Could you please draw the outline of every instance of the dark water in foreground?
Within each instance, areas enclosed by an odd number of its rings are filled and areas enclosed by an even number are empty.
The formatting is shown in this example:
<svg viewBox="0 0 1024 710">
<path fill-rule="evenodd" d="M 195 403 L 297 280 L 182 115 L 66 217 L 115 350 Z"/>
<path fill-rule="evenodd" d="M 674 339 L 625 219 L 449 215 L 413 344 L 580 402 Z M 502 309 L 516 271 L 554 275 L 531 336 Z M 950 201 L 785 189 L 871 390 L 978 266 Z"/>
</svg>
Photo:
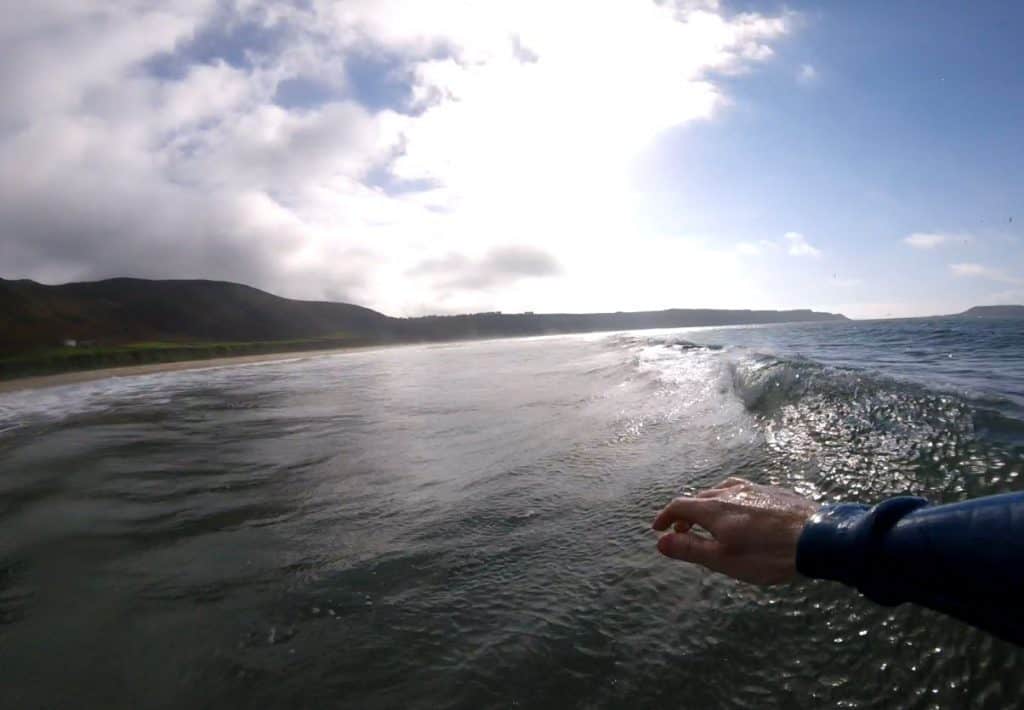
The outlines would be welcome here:
<svg viewBox="0 0 1024 710">
<path fill-rule="evenodd" d="M 657 556 L 648 522 L 670 497 L 734 474 L 791 486 L 822 500 L 865 499 L 910 492 L 946 500 L 1024 488 L 1024 322 L 935 320 L 591 335 L 365 351 L 277 363 L 135 377 L 0 396 L 0 705 L 7 707 L 689 708 L 844 707 L 1014 707 L 1024 698 L 1023 652 L 922 609 L 874 607 L 847 589 L 809 581 L 771 590 L 755 589 Z"/>
</svg>

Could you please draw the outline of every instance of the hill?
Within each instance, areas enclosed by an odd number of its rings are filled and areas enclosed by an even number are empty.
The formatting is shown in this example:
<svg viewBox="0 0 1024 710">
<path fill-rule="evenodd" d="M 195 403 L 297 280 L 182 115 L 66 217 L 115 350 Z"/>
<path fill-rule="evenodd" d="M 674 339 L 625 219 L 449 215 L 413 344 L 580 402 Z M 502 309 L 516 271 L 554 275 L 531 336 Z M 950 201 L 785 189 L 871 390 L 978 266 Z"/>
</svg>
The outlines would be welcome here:
<svg viewBox="0 0 1024 710">
<path fill-rule="evenodd" d="M 975 306 L 957 315 L 959 317 L 982 318 L 1024 318 L 1024 305 L 995 305 L 993 306 Z"/>
<path fill-rule="evenodd" d="M 0 280 L 0 353 L 57 345 L 69 339 L 107 345 L 145 341 L 203 342 L 289 340 L 353 333 L 382 339 L 394 334 L 387 329 L 394 320 L 370 309 L 343 303 L 307 302 L 281 298 L 248 286 L 233 283 L 197 280 L 152 280 L 117 278 L 108 280 L 49 286 L 26 280 Z"/>
<path fill-rule="evenodd" d="M 290 300 L 245 285 L 205 280 L 153 280 L 119 278 L 50 286 L 27 280 L 0 280 L 0 377 L 15 375 L 148 362 L 355 345 L 654 328 L 841 320 L 844 316 L 806 310 L 776 311 L 676 309 L 662 311 L 585 314 L 482 313 L 466 315 L 395 318 L 354 304 Z"/>
</svg>

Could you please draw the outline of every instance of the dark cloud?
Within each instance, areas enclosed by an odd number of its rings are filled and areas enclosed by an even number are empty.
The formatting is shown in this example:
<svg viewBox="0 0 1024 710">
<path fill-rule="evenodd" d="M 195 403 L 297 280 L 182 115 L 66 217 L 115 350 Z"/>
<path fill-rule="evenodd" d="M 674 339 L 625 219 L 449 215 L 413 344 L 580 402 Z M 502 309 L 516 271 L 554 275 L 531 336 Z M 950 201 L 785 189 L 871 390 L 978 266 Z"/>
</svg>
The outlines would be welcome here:
<svg viewBox="0 0 1024 710">
<path fill-rule="evenodd" d="M 546 276 L 558 274 L 560 269 L 557 261 L 549 254 L 538 249 L 524 246 L 509 246 L 492 250 L 484 259 L 481 264 L 484 270 L 493 273 L 502 273 L 517 276 Z"/>
<path fill-rule="evenodd" d="M 53 194 L 26 193 L 13 200 L 0 197 L 0 262 L 8 275 L 30 274 L 47 281 L 84 280 L 127 275 L 155 278 L 197 277 L 234 280 L 251 284 L 267 283 L 277 270 L 275 263 L 291 246 L 290 234 L 261 229 L 245 230 L 244 209 L 230 198 L 216 205 L 192 193 L 164 185 L 119 186 L 102 180 L 90 185 L 67 178 Z"/>
<path fill-rule="evenodd" d="M 431 277 L 443 288 L 467 290 L 480 290 L 506 284 L 524 278 L 554 276 L 562 271 L 555 257 L 539 249 L 526 246 L 507 246 L 493 249 L 479 259 L 472 259 L 460 254 L 453 254 L 437 259 L 425 260 L 409 271 L 410 275 Z"/>
</svg>

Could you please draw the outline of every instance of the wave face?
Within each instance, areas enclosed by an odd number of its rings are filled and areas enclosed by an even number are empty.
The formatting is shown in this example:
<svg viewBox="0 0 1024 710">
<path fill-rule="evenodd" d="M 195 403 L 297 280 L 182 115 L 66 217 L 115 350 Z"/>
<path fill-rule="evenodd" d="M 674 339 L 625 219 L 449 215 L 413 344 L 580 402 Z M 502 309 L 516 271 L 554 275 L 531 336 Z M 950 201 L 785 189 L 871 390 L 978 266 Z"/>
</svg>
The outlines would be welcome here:
<svg viewBox="0 0 1024 710">
<path fill-rule="evenodd" d="M 881 608 L 838 586 L 805 581 L 780 589 L 759 590 L 657 556 L 648 522 L 667 499 L 735 475 L 792 487 L 818 500 L 873 500 L 906 492 L 944 501 L 1024 488 L 1024 356 L 1022 323 L 939 320 L 625 333 L 396 348 L 102 381 L 0 396 L 0 680 L 13 707 L 241 706 L 462 707 L 903 707 L 1011 707 L 1024 693 L 1021 652 L 952 620 L 913 607 Z"/>
</svg>

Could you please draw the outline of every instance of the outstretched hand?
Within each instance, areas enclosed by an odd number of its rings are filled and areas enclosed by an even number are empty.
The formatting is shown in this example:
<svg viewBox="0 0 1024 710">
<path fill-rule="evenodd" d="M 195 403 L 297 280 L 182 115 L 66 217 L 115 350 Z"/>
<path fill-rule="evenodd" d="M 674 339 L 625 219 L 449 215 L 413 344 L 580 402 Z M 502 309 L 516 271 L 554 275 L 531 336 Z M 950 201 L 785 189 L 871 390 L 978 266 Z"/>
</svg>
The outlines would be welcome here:
<svg viewBox="0 0 1024 710">
<path fill-rule="evenodd" d="M 669 557 L 698 564 L 745 582 L 762 585 L 782 584 L 796 576 L 796 551 L 798 539 L 807 521 L 820 508 L 817 504 L 788 489 L 757 484 L 738 478 L 729 478 L 723 482 L 692 497 L 677 497 L 657 515 L 652 526 L 657 531 L 673 530 L 661 536 L 657 545 L 659 552 Z M 709 535 L 694 531 L 694 524 L 704 529 Z"/>
</svg>

